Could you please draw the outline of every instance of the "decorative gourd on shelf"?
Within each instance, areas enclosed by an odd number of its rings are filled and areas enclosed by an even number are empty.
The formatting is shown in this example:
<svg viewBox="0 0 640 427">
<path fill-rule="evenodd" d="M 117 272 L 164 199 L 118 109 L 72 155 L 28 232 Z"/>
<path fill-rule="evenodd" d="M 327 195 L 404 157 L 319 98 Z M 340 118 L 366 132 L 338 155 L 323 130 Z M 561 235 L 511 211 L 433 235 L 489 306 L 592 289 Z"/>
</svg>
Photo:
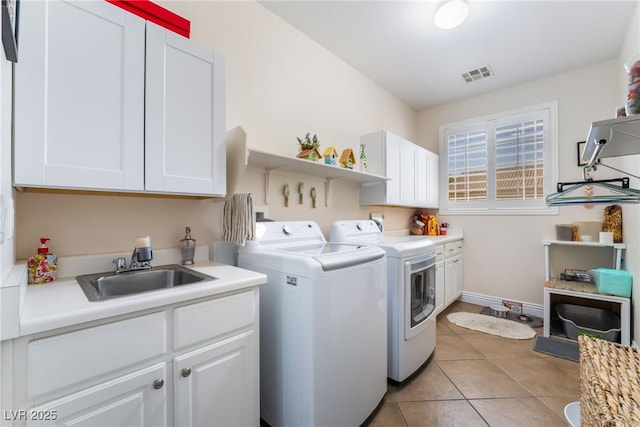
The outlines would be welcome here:
<svg viewBox="0 0 640 427">
<path fill-rule="evenodd" d="M 312 138 L 308 132 L 303 139 L 297 137 L 298 142 L 300 146 L 300 150 L 297 156 L 299 158 L 315 161 L 322 159 L 323 157 L 318 149 L 320 145 L 316 134 Z"/>
</svg>

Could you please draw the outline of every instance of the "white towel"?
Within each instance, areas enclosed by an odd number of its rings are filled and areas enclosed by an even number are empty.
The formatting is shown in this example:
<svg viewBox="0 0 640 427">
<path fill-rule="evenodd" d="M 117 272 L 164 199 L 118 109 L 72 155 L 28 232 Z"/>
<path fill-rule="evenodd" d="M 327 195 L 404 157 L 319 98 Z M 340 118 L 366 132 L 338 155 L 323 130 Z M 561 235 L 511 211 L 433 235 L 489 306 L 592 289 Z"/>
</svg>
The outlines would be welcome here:
<svg viewBox="0 0 640 427">
<path fill-rule="evenodd" d="M 225 202 L 223 216 L 223 236 L 224 240 L 240 245 L 244 245 L 245 240 L 255 240 L 255 211 L 252 193 L 241 193 L 233 195 L 231 199 Z"/>
</svg>

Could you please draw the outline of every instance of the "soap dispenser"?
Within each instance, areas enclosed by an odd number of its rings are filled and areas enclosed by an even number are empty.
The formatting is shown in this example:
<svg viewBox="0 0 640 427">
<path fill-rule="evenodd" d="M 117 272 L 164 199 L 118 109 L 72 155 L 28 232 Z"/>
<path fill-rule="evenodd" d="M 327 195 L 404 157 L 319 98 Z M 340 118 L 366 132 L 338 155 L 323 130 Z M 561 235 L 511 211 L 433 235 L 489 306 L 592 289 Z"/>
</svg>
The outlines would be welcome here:
<svg viewBox="0 0 640 427">
<path fill-rule="evenodd" d="M 180 247 L 183 265 L 190 265 L 194 264 L 194 257 L 196 244 L 196 240 L 191 238 L 191 232 L 190 227 L 185 227 L 185 237 L 180 240 Z"/>
<path fill-rule="evenodd" d="M 47 241 L 51 240 L 47 238 L 40 238 L 41 245 L 37 250 L 37 254 L 28 258 L 28 284 L 41 284 L 51 282 L 56 279 L 57 259 L 55 254 L 49 252 L 49 248 L 47 246 Z"/>
</svg>

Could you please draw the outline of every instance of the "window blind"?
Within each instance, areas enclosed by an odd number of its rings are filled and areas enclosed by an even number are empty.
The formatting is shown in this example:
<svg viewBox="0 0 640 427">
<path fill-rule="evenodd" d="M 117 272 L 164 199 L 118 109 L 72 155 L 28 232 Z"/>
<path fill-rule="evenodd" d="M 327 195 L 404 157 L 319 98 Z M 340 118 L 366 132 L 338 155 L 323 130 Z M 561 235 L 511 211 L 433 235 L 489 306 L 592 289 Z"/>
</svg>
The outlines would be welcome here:
<svg viewBox="0 0 640 427">
<path fill-rule="evenodd" d="M 548 212 L 544 203 L 545 193 L 556 175 L 551 155 L 555 150 L 555 129 L 551 120 L 555 117 L 556 103 L 550 103 L 462 122 L 441 126 L 441 185 L 447 187 L 442 189 L 441 211 L 450 212 L 491 211 Z"/>
</svg>

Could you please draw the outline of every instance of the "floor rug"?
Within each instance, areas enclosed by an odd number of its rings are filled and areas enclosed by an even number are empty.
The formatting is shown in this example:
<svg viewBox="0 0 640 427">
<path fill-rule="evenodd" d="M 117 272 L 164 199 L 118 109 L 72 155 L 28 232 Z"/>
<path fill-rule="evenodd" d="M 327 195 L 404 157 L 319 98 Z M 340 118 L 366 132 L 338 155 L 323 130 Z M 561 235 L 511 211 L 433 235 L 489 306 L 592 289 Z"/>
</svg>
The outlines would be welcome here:
<svg viewBox="0 0 640 427">
<path fill-rule="evenodd" d="M 533 346 L 533 350 L 539 352 L 563 358 L 577 362 L 579 362 L 579 346 L 577 342 L 571 342 L 563 340 L 559 340 L 541 336 L 536 336 Z"/>
<path fill-rule="evenodd" d="M 452 323 L 461 327 L 507 338 L 516 339 L 532 339 L 537 333 L 528 326 L 509 320 L 477 313 L 459 312 L 454 312 L 447 315 L 447 319 Z"/>
</svg>

